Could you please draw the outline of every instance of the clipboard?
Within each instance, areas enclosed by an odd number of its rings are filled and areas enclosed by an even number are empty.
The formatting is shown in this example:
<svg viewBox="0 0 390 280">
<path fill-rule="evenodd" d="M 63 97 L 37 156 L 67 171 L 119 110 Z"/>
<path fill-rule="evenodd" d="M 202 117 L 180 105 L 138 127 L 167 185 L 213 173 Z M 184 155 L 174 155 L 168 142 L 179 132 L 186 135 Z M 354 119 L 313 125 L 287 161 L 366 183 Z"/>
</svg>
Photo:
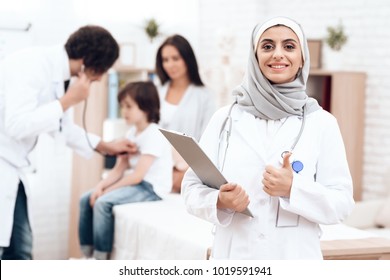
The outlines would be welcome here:
<svg viewBox="0 0 390 280">
<path fill-rule="evenodd" d="M 204 184 L 211 188 L 218 189 L 222 185 L 228 183 L 228 182 L 222 174 L 210 159 L 204 152 L 197 142 L 193 137 L 174 131 L 158 128 L 161 132 L 187 163 L 192 169 L 202 182 Z M 253 215 L 247 207 L 242 213 L 251 217 L 253 217 Z"/>
</svg>

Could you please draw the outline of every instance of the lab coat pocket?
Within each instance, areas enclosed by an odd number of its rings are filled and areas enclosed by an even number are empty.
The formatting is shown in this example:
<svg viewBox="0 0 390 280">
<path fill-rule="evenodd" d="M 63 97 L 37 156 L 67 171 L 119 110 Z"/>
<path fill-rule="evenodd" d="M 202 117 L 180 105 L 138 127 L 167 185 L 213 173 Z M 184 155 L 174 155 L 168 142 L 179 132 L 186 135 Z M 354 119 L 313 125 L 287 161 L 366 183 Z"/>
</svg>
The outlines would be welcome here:
<svg viewBox="0 0 390 280">
<path fill-rule="evenodd" d="M 276 221 L 276 227 L 297 227 L 299 224 L 299 215 L 296 214 L 283 209 L 284 208 L 280 207 L 280 203 L 278 203 L 278 207 Z"/>
</svg>

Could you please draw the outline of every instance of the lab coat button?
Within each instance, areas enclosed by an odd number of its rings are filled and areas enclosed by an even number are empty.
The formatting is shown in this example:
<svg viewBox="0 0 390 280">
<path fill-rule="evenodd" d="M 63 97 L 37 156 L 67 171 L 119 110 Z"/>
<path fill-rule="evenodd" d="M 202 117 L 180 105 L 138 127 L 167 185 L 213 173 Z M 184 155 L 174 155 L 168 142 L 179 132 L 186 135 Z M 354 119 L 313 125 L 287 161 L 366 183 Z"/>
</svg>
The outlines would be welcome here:
<svg viewBox="0 0 390 280">
<path fill-rule="evenodd" d="M 265 199 L 261 199 L 260 201 L 260 205 L 263 206 L 266 204 L 266 200 Z"/>
</svg>

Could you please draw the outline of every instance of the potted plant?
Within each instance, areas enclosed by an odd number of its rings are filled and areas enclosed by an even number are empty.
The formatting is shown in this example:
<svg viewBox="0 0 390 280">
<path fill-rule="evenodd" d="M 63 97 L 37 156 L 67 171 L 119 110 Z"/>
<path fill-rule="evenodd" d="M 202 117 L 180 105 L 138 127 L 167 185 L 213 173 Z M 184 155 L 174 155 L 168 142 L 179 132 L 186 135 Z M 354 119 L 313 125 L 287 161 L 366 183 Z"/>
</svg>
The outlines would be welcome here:
<svg viewBox="0 0 390 280">
<path fill-rule="evenodd" d="M 329 48 L 326 54 L 326 59 L 324 60 L 325 68 L 333 70 L 341 70 L 343 63 L 343 55 L 341 52 L 342 47 L 347 43 L 348 38 L 344 31 L 344 27 L 340 21 L 340 24 L 334 27 L 332 26 L 327 27 L 327 35 L 325 41 Z"/>
<path fill-rule="evenodd" d="M 341 22 L 338 26 L 334 27 L 331 26 L 327 27 L 327 36 L 325 40 L 328 45 L 331 49 L 336 51 L 340 51 L 342 47 L 346 44 L 347 40 L 347 36 L 344 32 L 344 28 Z"/>
<path fill-rule="evenodd" d="M 154 18 L 150 18 L 152 19 L 147 20 L 144 27 L 145 32 L 150 40 L 150 42 L 154 42 L 153 41 L 158 35 L 160 35 L 160 31 L 159 28 L 160 26 Z"/>
</svg>

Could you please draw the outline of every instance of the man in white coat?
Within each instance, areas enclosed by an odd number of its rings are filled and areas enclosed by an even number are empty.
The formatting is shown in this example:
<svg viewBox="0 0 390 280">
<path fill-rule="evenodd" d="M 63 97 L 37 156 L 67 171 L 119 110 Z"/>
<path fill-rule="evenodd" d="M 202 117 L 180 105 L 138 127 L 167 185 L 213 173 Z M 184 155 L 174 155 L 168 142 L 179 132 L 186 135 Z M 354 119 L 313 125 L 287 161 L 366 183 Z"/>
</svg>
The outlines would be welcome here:
<svg viewBox="0 0 390 280">
<path fill-rule="evenodd" d="M 0 184 L 0 259 L 32 259 L 32 234 L 29 221 L 27 197 L 29 192 L 25 176 L 21 170 L 29 165 L 28 156 L 33 149 L 40 134 L 47 133 L 53 136 L 63 138 L 67 145 L 86 158 L 91 157 L 94 151 L 104 154 L 115 154 L 133 151 L 133 145 L 127 140 L 112 142 L 104 142 L 96 135 L 88 134 L 89 142 L 83 129 L 73 123 L 68 108 L 88 98 L 91 82 L 100 80 L 103 74 L 113 65 L 119 54 L 118 44 L 109 32 L 100 26 L 84 26 L 72 34 L 68 39 L 65 46 L 61 45 L 49 47 L 36 47 L 27 49 L 11 54 L 1 62 L 0 73 L 0 168 L 2 176 Z M 73 83 L 66 90 L 66 82 L 72 77 L 77 77 Z"/>
</svg>

